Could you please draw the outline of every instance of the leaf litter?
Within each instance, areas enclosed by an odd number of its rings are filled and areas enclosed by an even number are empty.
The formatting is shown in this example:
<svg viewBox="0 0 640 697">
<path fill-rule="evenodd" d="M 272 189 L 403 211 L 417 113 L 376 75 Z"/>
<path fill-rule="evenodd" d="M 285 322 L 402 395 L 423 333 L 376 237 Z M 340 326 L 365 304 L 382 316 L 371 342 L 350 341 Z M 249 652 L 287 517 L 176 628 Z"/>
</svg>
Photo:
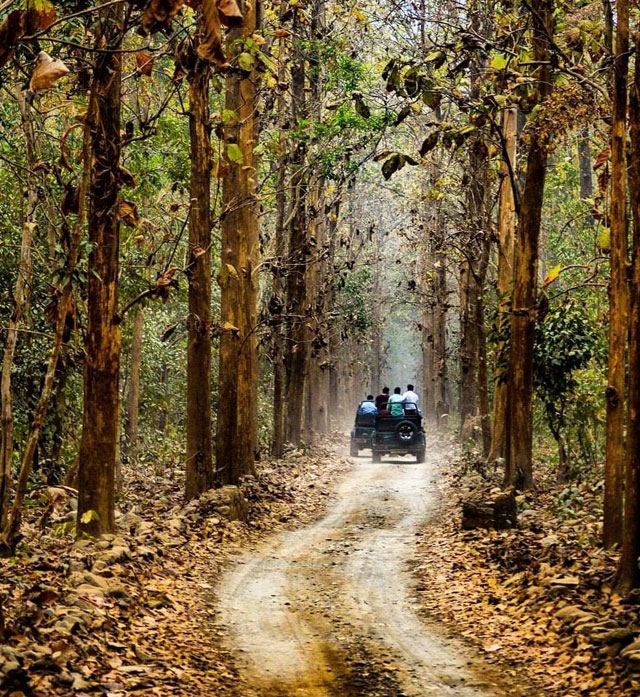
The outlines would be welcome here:
<svg viewBox="0 0 640 697">
<path fill-rule="evenodd" d="M 522 676 L 540 687 L 544 695 L 551 697 L 629 697 L 640 694 L 640 592 L 621 599 L 612 589 L 617 555 L 601 548 L 602 490 L 599 481 L 587 480 L 575 485 L 556 486 L 542 473 L 536 491 L 518 495 L 518 527 L 505 530 L 484 529 L 462 530 L 461 525 L 462 502 L 481 494 L 494 495 L 500 491 L 500 474 L 467 457 L 447 465 L 438 484 L 442 487 L 442 509 L 418 537 L 418 554 L 412 569 L 423 615 L 437 619 L 481 649 L 489 662 L 501 663 L 512 677 Z"/>
<path fill-rule="evenodd" d="M 0 694 L 18 697 L 64 695 L 120 697 L 124 695 L 234 695 L 237 680 L 231 652 L 225 648 L 221 629 L 216 627 L 213 591 L 219 574 L 243 549 L 277 530 L 311 520 L 329 500 L 332 482 L 352 466 L 346 458 L 329 457 L 329 439 L 311 452 L 290 450 L 281 461 L 259 463 L 257 476 L 244 478 L 239 491 L 231 487 L 211 491 L 184 506 L 182 499 L 182 472 L 174 465 L 141 464 L 136 468 L 126 468 L 123 500 L 128 504 L 117 516 L 117 534 L 75 541 L 73 531 L 76 504 L 72 490 L 50 486 L 27 510 L 23 537 L 16 557 L 2 561 L 0 633 Z"/>
</svg>

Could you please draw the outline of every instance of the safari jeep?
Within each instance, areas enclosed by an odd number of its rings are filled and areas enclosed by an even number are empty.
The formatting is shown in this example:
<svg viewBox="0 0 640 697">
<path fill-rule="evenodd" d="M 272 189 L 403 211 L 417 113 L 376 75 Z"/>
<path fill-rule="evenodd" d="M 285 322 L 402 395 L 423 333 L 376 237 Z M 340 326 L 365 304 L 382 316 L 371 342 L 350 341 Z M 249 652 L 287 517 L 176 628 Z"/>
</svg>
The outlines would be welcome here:
<svg viewBox="0 0 640 697">
<path fill-rule="evenodd" d="M 376 414 L 360 414 L 358 406 L 354 426 L 351 431 L 350 448 L 350 457 L 357 457 L 361 449 L 371 448 L 371 438 L 375 430 L 375 426 Z"/>
<path fill-rule="evenodd" d="M 425 434 L 422 425 L 422 417 L 418 409 L 405 407 L 403 416 L 379 415 L 375 416 L 375 428 L 371 439 L 372 457 L 372 463 L 379 463 L 383 455 L 401 455 L 414 454 L 418 463 L 425 463 L 426 449 Z"/>
</svg>

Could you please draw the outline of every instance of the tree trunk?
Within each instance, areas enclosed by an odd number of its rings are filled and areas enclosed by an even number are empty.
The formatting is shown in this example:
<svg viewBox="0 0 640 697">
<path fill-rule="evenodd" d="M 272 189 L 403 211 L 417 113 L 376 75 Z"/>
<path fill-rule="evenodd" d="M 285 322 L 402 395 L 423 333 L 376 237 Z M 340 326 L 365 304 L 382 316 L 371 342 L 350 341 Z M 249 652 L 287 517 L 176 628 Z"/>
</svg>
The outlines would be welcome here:
<svg viewBox="0 0 640 697">
<path fill-rule="evenodd" d="M 434 294 L 434 320 L 435 324 L 434 341 L 434 356 L 436 364 L 436 373 L 434 397 L 437 421 L 438 426 L 442 428 L 446 426 L 449 409 L 447 396 L 448 392 L 448 364 L 446 332 L 448 305 L 447 292 L 446 259 L 444 251 L 445 236 L 443 216 L 439 215 L 433 232 L 434 246 L 435 285 Z"/>
<path fill-rule="evenodd" d="M 491 238 L 489 234 L 490 225 L 488 204 L 485 208 L 486 218 L 486 227 L 477 268 L 477 288 L 476 315 L 475 319 L 477 338 L 477 369 L 478 401 L 483 452 L 484 457 L 488 455 L 491 443 L 491 422 L 488 383 L 487 356 L 486 347 L 486 332 L 484 312 L 484 295 L 486 278 L 489 262 L 491 243 Z"/>
<path fill-rule="evenodd" d="M 578 155 L 580 179 L 580 198 L 584 200 L 592 197 L 593 193 L 593 181 L 592 158 L 591 154 L 589 126 L 586 123 L 580 130 L 578 137 Z"/>
<path fill-rule="evenodd" d="M 82 435 L 79 456 L 78 533 L 97 535 L 114 531 L 114 511 L 115 469 L 118 449 L 119 385 L 121 334 L 118 319 L 119 226 L 118 207 L 122 178 L 120 172 L 120 153 L 121 149 L 120 126 L 122 61 L 121 53 L 111 51 L 98 54 L 94 68 L 96 105 L 90 126 L 92 142 L 89 224 L 89 237 L 92 247 L 89 258 L 87 315 L 87 329 L 85 345 L 84 407 Z M 121 5 L 103 9 L 99 34 L 109 48 L 118 49 L 123 34 Z"/>
<path fill-rule="evenodd" d="M 629 336 L 629 375 L 627 413 L 627 441 L 626 445 L 624 521 L 622 535 L 622 550 L 616 578 L 616 587 L 619 592 L 625 593 L 640 586 L 640 568 L 638 562 L 640 555 L 640 52 L 640 34 L 635 34 L 635 78 L 630 90 L 629 109 L 630 155 L 629 160 L 629 189 L 633 219 L 632 261 L 630 279 Z M 622 8 L 618 2 L 618 22 L 627 20 L 627 8 Z M 624 40 L 619 45 L 620 50 L 624 45 Z M 620 0 L 625 6 L 627 0 Z M 609 525 L 606 530 L 612 532 Z"/>
<path fill-rule="evenodd" d="M 222 250 L 220 282 L 221 288 L 221 324 L 218 423 L 216 460 L 224 484 L 237 484 L 241 476 L 253 472 L 257 443 L 258 362 L 256 329 L 257 319 L 257 273 L 259 242 L 259 222 L 256 193 L 257 163 L 254 150 L 257 143 L 256 96 L 257 72 L 246 76 L 231 72 L 226 79 L 226 109 L 238 116 L 225 127 L 225 142 L 227 149 L 232 145 L 238 146 L 244 158 L 239 162 L 228 158 L 228 168 L 223 181 L 223 210 L 221 228 Z M 236 40 L 250 38 L 256 31 L 258 12 L 257 2 L 245 2 L 242 6 L 244 21 L 242 29 L 232 30 L 229 35 L 230 47 Z"/>
<path fill-rule="evenodd" d="M 475 323 L 477 291 L 472 266 L 476 264 L 476 259 L 471 250 L 471 245 L 467 244 L 466 254 L 472 258 L 464 258 L 459 266 L 460 338 L 459 360 L 460 364 L 459 397 L 460 427 L 460 436 L 462 443 L 466 442 L 473 437 L 473 422 L 477 413 L 477 385 L 476 381 L 477 365 L 477 340 Z M 471 212 L 467 210 L 467 215 L 471 216 Z"/>
<path fill-rule="evenodd" d="M 603 544 L 608 548 L 621 541 L 622 531 L 624 439 L 625 357 L 628 326 L 627 319 L 629 304 L 627 278 L 628 253 L 626 199 L 626 138 L 629 31 L 629 9 L 628 0 L 617 0 L 617 12 L 616 53 L 613 77 L 613 110 L 611 132 L 610 280 L 609 285 L 609 350 L 606 401 L 607 414 L 606 427 L 605 482 L 603 520 Z"/>
<path fill-rule="evenodd" d="M 162 434 L 164 434 L 166 430 L 168 415 L 168 407 L 166 403 L 160 407 L 157 418 L 156 425 L 158 431 Z M 164 363 L 160 372 L 160 384 L 163 389 L 163 394 L 168 394 L 169 374 L 168 364 Z"/>
<path fill-rule="evenodd" d="M 187 76 L 189 87 L 189 113 L 191 168 L 190 192 L 191 206 L 189 221 L 189 264 L 188 268 L 189 298 L 187 361 L 187 429 L 185 498 L 188 500 L 214 486 L 213 453 L 211 415 L 211 217 L 210 209 L 211 161 L 209 97 L 210 66 L 208 62 L 198 59 L 192 72 Z"/>
<path fill-rule="evenodd" d="M 331 317 L 329 327 L 328 351 L 327 406 L 329 426 L 334 422 L 339 422 L 339 409 L 340 405 L 339 394 L 339 360 L 341 344 L 339 330 L 335 318 Z M 328 256 L 327 265 L 328 285 L 326 299 L 328 311 L 334 311 L 336 296 L 336 289 L 335 285 L 336 277 L 335 255 L 336 251 L 336 234 L 340 209 L 340 200 L 338 197 L 331 208 L 328 224 Z"/>
<path fill-rule="evenodd" d="M 274 376 L 273 399 L 273 427 L 271 447 L 271 455 L 276 458 L 281 458 L 283 454 L 284 436 L 284 397 L 286 378 L 284 359 L 285 344 L 283 334 L 283 311 L 285 307 L 285 295 L 282 281 L 285 267 L 286 248 L 284 227 L 286 214 L 286 190 L 288 154 L 286 133 L 287 107 L 284 91 L 279 89 L 277 99 L 278 139 L 279 144 L 275 199 L 276 207 L 274 263 L 272 276 L 273 310 L 277 315 L 273 331 L 273 366 Z M 286 83 L 286 38 L 283 34 L 278 40 L 278 83 Z M 282 0 L 280 12 L 281 19 L 288 8 L 288 3 Z"/>
<path fill-rule="evenodd" d="M 142 306 L 139 306 L 136 312 L 134 322 L 131 349 L 130 368 L 127 398 L 127 413 L 125 433 L 126 441 L 125 447 L 128 458 L 133 462 L 137 462 L 138 450 L 138 434 L 140 391 L 140 381 L 142 362 L 142 341 L 144 322 L 144 312 Z"/>
<path fill-rule="evenodd" d="M 498 236 L 497 323 L 499 339 L 496 348 L 493 413 L 493 425 L 491 445 L 488 455 L 489 462 L 506 458 L 507 383 L 508 343 L 505 336 L 509 330 L 511 301 L 513 286 L 513 277 L 516 224 L 516 217 L 514 187 L 516 181 L 517 163 L 517 108 L 512 107 L 503 111 L 502 122 L 502 129 L 504 140 L 503 158 L 500 165 L 500 189 L 498 219 Z"/>
<path fill-rule="evenodd" d="M 308 333 L 306 325 L 306 274 L 308 249 L 306 200 L 308 184 L 305 166 L 307 148 L 305 139 L 299 139 L 295 144 L 291 158 L 291 204 L 287 288 L 287 311 L 288 325 L 285 364 L 288 369 L 286 387 L 285 439 L 297 446 L 301 443 L 304 406 L 304 388 L 307 375 L 308 359 Z M 305 89 L 305 56 L 300 42 L 296 41 L 291 69 L 291 91 L 292 121 L 296 124 L 307 116 Z M 294 8 L 292 32 L 296 37 L 301 30 L 299 10 Z"/>
<path fill-rule="evenodd" d="M 38 202 L 38 183 L 33 168 L 36 162 L 36 140 L 29 106 L 26 102 L 24 93 L 18 89 L 16 96 L 20 112 L 25 140 L 26 161 L 30 171 L 27 176 L 26 209 L 23 222 L 17 275 L 13 296 L 14 307 L 8 323 L 0 380 L 0 430 L 0 524 L 3 529 L 6 523 L 12 478 L 12 464 L 14 445 L 14 426 L 13 417 L 11 372 L 17 343 L 19 325 L 27 305 L 32 278 L 32 252 L 35 228 L 37 223 L 36 214 Z"/>
<path fill-rule="evenodd" d="M 507 464 L 505 472 L 505 485 L 526 488 L 533 488 L 532 450 L 533 348 L 536 312 L 538 247 L 548 151 L 547 134 L 533 128 L 530 140 L 525 185 L 520 208 L 517 241 L 510 347 L 508 408 L 510 412 L 507 439 Z M 553 82 L 550 66 L 548 38 L 553 30 L 553 0 L 532 0 L 533 35 L 533 51 L 535 60 L 542 62 L 536 73 L 538 84 L 538 104 L 543 103 L 551 93 Z"/>
</svg>

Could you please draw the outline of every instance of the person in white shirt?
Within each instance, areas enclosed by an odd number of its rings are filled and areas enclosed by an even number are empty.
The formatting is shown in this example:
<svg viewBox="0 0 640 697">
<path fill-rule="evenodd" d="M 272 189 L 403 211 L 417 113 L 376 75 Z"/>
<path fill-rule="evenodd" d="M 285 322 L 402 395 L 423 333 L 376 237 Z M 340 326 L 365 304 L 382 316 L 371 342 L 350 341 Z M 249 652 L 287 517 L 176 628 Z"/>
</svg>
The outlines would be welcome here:
<svg viewBox="0 0 640 697">
<path fill-rule="evenodd" d="M 414 385 L 409 384 L 406 391 L 403 396 L 403 401 L 408 404 L 415 404 L 417 409 L 419 402 L 419 398 L 418 394 L 414 390 Z"/>
</svg>

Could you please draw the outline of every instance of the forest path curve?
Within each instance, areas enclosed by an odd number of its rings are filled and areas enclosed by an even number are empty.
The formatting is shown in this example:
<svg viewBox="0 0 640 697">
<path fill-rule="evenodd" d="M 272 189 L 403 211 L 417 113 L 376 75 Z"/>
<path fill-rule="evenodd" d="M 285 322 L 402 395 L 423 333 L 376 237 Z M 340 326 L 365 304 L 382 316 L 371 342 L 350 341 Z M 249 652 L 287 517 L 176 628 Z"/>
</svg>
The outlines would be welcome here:
<svg viewBox="0 0 640 697">
<path fill-rule="evenodd" d="M 373 465 L 368 457 L 357 458 L 353 471 L 343 480 L 326 515 L 314 524 L 278 535 L 247 554 L 221 579 L 218 594 L 218 619 L 235 654 L 242 684 L 237 692 L 245 697 L 431 697 L 499 697 L 524 694 L 500 683 L 494 668 L 484 664 L 468 647 L 419 618 L 411 589 L 413 581 L 407 564 L 415 553 L 415 537 L 438 508 L 438 452 L 432 449 L 425 464 L 416 464 L 413 458 L 396 458 Z"/>
</svg>

